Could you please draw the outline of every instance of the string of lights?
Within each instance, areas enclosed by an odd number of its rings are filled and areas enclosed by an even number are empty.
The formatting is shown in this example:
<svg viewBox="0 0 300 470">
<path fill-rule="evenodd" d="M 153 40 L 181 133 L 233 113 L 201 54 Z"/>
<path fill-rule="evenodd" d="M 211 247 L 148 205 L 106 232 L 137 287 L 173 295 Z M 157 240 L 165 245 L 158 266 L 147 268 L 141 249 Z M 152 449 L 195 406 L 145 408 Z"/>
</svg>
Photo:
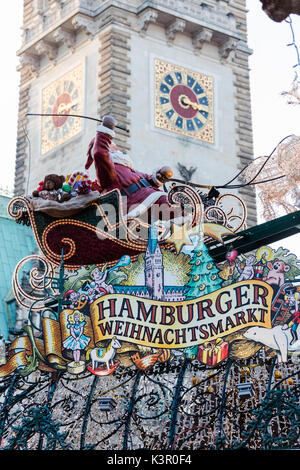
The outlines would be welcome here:
<svg viewBox="0 0 300 470">
<path fill-rule="evenodd" d="M 297 69 L 299 68 L 300 71 L 300 55 L 298 47 L 296 41 L 295 33 L 294 31 L 292 18 L 290 16 L 284 21 L 289 24 L 292 36 L 292 42 L 286 45 L 289 47 L 294 47 L 296 54 L 297 59 L 297 63 L 293 65 L 293 67 L 295 70 L 296 75 L 297 79 L 299 78 Z"/>
<path fill-rule="evenodd" d="M 299 49 L 296 42 L 296 36 L 294 30 L 292 18 L 290 16 L 284 21 L 289 25 L 292 37 L 291 42 L 287 44 L 287 47 L 293 47 L 295 51 L 296 55 L 296 63 L 292 66 L 295 72 L 294 78 L 292 83 L 291 90 L 282 92 L 281 95 L 287 97 L 287 104 L 294 105 L 300 104 L 300 85 L 299 87 L 300 82 L 299 78 L 300 68 L 300 54 Z"/>
</svg>

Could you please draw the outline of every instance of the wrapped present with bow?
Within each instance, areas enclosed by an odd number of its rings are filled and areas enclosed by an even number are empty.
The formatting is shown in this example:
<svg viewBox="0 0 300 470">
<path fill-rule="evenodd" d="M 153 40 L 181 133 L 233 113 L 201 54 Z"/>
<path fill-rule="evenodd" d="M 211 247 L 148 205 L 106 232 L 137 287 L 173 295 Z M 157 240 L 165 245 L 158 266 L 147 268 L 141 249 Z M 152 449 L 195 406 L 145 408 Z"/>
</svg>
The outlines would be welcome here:
<svg viewBox="0 0 300 470">
<path fill-rule="evenodd" d="M 213 341 L 208 341 L 199 346 L 198 351 L 197 359 L 201 362 L 211 366 L 215 365 L 226 359 L 228 355 L 228 351 L 229 343 L 224 341 L 220 338 Z"/>
</svg>

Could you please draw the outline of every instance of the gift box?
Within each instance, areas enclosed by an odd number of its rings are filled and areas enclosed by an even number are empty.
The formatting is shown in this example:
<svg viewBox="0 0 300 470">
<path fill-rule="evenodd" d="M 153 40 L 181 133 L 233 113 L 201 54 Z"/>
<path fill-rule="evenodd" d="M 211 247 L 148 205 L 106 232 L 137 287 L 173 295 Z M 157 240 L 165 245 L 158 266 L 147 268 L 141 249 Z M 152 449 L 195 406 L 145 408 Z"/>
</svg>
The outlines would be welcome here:
<svg viewBox="0 0 300 470">
<path fill-rule="evenodd" d="M 203 344 L 199 346 L 198 351 L 197 359 L 201 362 L 211 366 L 213 366 L 219 363 L 228 357 L 228 351 L 229 343 L 222 340 L 222 339 L 218 338 L 217 340 L 204 342 Z"/>
</svg>

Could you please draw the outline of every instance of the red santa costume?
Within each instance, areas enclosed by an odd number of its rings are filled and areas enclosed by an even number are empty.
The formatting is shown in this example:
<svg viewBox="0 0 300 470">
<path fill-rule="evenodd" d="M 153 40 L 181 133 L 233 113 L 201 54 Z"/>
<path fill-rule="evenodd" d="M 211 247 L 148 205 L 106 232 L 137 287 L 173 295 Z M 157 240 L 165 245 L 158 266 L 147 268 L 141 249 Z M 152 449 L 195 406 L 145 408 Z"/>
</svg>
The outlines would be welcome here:
<svg viewBox="0 0 300 470">
<path fill-rule="evenodd" d="M 142 214 L 154 204 L 161 205 L 168 204 L 166 195 L 158 188 L 163 185 L 157 177 L 157 170 L 151 175 L 138 171 L 133 168 L 133 163 L 129 156 L 125 154 L 112 143 L 112 139 L 115 135 L 114 130 L 103 125 L 97 127 L 96 137 L 90 143 L 87 154 L 87 160 L 85 166 L 86 171 L 94 161 L 96 171 L 96 175 L 102 189 L 108 191 L 118 188 L 122 196 L 126 197 L 126 201 L 125 210 L 127 213 L 126 217 L 137 217 Z"/>
</svg>

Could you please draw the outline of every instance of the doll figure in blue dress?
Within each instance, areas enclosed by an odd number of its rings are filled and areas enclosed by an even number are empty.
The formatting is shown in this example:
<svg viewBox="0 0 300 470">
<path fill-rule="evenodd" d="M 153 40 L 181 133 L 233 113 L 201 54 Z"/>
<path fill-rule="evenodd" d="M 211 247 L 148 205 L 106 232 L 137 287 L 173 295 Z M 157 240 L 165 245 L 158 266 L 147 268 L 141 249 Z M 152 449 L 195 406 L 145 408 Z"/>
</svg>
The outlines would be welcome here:
<svg viewBox="0 0 300 470">
<path fill-rule="evenodd" d="M 68 349 L 73 351 L 74 362 L 78 364 L 80 361 L 80 351 L 84 349 L 89 343 L 91 339 L 84 334 L 84 329 L 86 322 L 83 314 L 79 310 L 75 310 L 73 313 L 68 316 L 68 322 L 67 327 L 70 331 L 70 335 L 62 343 L 64 348 Z"/>
</svg>

